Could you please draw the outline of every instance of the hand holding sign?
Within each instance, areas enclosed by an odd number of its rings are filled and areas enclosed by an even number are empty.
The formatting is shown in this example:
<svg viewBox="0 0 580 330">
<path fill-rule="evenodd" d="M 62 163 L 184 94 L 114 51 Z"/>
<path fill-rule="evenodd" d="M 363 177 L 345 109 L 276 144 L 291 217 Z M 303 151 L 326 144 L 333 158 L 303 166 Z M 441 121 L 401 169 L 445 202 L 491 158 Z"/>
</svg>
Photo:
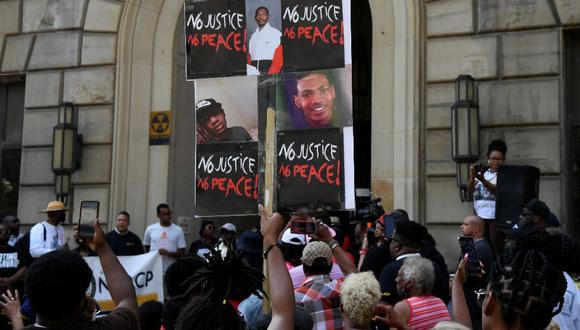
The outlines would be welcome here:
<svg viewBox="0 0 580 330">
<path fill-rule="evenodd" d="M 259 203 L 258 209 L 260 216 L 260 229 L 261 233 L 264 238 L 264 246 L 277 243 L 278 236 L 284 227 L 284 221 L 283 217 L 279 213 L 275 213 L 270 217 L 267 212 L 263 206 Z"/>
</svg>

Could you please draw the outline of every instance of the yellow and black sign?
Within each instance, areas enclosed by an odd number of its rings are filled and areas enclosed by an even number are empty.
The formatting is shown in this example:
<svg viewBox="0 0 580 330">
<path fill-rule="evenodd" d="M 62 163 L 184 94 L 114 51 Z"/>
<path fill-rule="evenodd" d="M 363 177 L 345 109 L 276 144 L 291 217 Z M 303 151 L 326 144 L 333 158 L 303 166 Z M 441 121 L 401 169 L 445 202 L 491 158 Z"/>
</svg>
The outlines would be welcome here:
<svg viewBox="0 0 580 330">
<path fill-rule="evenodd" d="M 171 132 L 171 111 L 164 111 L 162 112 L 152 112 L 150 116 L 150 127 L 149 129 L 150 145 L 166 145 L 170 144 Z"/>
</svg>

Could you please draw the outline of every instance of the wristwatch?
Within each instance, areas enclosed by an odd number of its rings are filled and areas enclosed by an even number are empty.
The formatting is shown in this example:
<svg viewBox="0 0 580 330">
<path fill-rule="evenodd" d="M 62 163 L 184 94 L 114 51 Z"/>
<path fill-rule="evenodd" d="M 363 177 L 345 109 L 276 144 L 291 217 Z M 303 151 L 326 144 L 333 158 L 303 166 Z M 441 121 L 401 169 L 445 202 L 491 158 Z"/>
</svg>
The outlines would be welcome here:
<svg viewBox="0 0 580 330">
<path fill-rule="evenodd" d="M 338 246 L 339 246 L 339 243 L 335 240 L 333 240 L 335 239 L 331 240 L 328 244 L 332 251 L 333 250 Z"/>
</svg>

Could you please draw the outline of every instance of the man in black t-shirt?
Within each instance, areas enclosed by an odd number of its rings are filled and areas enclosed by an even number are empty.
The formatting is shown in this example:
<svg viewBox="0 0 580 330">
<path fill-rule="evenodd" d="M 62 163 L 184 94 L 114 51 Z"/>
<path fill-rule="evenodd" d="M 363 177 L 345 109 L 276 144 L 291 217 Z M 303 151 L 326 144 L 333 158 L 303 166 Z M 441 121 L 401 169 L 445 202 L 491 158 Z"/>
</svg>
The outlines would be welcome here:
<svg viewBox="0 0 580 330">
<path fill-rule="evenodd" d="M 0 293 L 4 293 L 6 289 L 17 289 L 22 296 L 23 292 L 23 284 L 22 280 L 26 270 L 23 262 L 22 255 L 13 247 L 8 244 L 10 234 L 10 230 L 5 225 L 0 223 Z"/>
<path fill-rule="evenodd" d="M 115 229 L 108 233 L 106 236 L 107 241 L 116 256 L 129 256 L 143 254 L 144 250 L 141 240 L 137 235 L 129 231 L 130 217 L 129 213 L 125 211 L 120 211 L 117 216 Z"/>
</svg>

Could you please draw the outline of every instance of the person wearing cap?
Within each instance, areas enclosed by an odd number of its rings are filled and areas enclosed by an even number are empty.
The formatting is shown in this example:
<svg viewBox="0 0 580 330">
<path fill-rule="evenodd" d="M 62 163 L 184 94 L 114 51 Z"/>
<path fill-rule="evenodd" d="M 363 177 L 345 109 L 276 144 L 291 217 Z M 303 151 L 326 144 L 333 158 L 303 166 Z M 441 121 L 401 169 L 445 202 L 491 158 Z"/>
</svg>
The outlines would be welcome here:
<svg viewBox="0 0 580 330">
<path fill-rule="evenodd" d="M 65 239 L 64 229 L 60 223 L 66 220 L 65 213 L 67 211 L 71 211 L 72 209 L 66 207 L 61 201 L 50 201 L 45 209 L 38 212 L 47 214 L 47 220 L 38 223 L 31 228 L 30 233 L 30 244 L 29 248 L 31 257 L 37 258 L 46 253 L 59 249 L 63 249 L 68 250 L 68 245 Z"/>
<path fill-rule="evenodd" d="M 259 232 L 259 228 L 253 228 L 243 232 L 240 236 L 237 241 L 237 253 L 253 267 L 261 271 L 263 267 L 262 256 L 262 238 Z"/>
<path fill-rule="evenodd" d="M 227 258 L 226 257 L 230 251 L 235 251 L 236 243 L 235 235 L 236 233 L 236 227 L 231 223 L 227 223 L 222 225 L 220 229 L 220 238 L 218 242 L 215 247 L 217 251 L 219 251 L 223 258 Z"/>
<path fill-rule="evenodd" d="M 558 220 L 556 216 L 552 214 L 548 206 L 542 201 L 535 198 L 531 200 L 523 207 L 519 222 L 517 227 L 522 228 L 528 225 L 541 228 L 557 227 L 560 225 Z"/>
<path fill-rule="evenodd" d="M 9 229 L 10 233 L 9 242 L 8 240 L 8 245 L 13 246 L 14 246 L 17 241 L 25 235 L 20 232 L 20 221 L 16 216 L 12 215 L 6 215 L 3 220 L 3 224 Z"/>
<path fill-rule="evenodd" d="M 301 286 L 295 289 L 295 299 L 296 303 L 305 307 L 310 313 L 314 321 L 314 325 L 313 329 L 343 329 L 343 322 L 340 307 L 340 289 L 344 278 L 336 279 L 331 279 L 329 274 L 332 268 L 332 257 L 334 256 L 342 271 L 346 275 L 356 272 L 356 268 L 354 264 L 346 255 L 336 240 L 334 240 L 328 227 L 321 223 L 317 223 L 317 230 L 311 237 L 318 240 L 307 244 L 303 251 L 302 258 L 304 272 L 307 277 L 301 285 Z"/>
<path fill-rule="evenodd" d="M 196 135 L 197 143 L 200 144 L 224 142 L 241 142 L 252 141 L 252 138 L 244 128 L 239 126 L 229 127 L 227 125 L 226 116 L 221 103 L 217 102 L 212 98 L 199 100 L 195 107 L 197 127 Z"/>
</svg>

